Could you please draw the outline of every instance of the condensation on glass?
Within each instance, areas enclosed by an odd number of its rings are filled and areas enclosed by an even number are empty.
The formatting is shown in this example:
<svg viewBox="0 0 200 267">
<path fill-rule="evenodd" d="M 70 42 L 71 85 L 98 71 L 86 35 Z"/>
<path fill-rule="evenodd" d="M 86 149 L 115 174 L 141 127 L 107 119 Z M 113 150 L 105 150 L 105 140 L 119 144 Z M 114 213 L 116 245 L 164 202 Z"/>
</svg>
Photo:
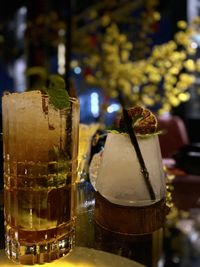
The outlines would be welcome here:
<svg viewBox="0 0 200 267">
<path fill-rule="evenodd" d="M 70 107 L 62 110 L 56 110 L 49 102 L 48 96 L 38 91 L 30 91 L 30 92 L 6 94 L 2 98 L 3 116 L 4 178 L 5 227 L 5 240 L 6 252 L 9 258 L 23 264 L 33 264 L 47 262 L 51 261 L 69 253 L 73 247 L 75 242 L 75 207 L 77 168 L 78 138 L 79 112 L 79 101 L 70 97 Z"/>
</svg>

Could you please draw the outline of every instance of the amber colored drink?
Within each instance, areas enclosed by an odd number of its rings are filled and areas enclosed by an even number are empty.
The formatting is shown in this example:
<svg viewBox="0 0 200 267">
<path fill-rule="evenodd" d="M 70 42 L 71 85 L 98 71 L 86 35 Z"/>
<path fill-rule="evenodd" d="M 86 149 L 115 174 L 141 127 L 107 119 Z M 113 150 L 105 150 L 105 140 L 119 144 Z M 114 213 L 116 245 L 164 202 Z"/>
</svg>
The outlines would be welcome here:
<svg viewBox="0 0 200 267">
<path fill-rule="evenodd" d="M 75 241 L 75 207 L 77 167 L 78 135 L 79 113 L 79 104 L 77 100 L 70 99 L 70 107 L 63 110 L 56 110 L 49 102 L 48 96 L 38 91 L 31 91 L 31 92 L 7 94 L 3 96 L 3 132 L 4 154 L 4 182 L 5 238 L 6 253 L 10 259 L 23 264 L 31 264 L 49 262 L 62 256 L 67 254 L 73 248 Z"/>
</svg>

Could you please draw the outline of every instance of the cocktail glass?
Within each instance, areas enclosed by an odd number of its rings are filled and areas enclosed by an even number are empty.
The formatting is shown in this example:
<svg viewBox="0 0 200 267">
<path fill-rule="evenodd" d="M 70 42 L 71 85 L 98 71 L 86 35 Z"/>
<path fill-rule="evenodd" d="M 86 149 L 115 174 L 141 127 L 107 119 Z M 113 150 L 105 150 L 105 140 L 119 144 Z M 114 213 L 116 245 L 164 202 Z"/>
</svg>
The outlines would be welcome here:
<svg viewBox="0 0 200 267">
<path fill-rule="evenodd" d="M 99 127 L 99 124 L 97 123 L 93 123 L 88 125 L 86 124 L 80 123 L 79 126 L 79 140 L 78 159 L 78 178 L 79 182 L 83 182 L 86 179 L 88 179 L 88 173 L 89 163 L 91 155 L 91 153 L 92 139 Z"/>
<path fill-rule="evenodd" d="M 73 247 L 75 242 L 75 218 L 77 163 L 78 145 L 79 101 L 71 97 L 69 107 L 61 110 L 55 109 L 53 105 L 49 103 L 49 99 L 47 95 L 37 91 L 29 91 L 31 92 L 5 94 L 2 99 L 3 122 L 4 190 L 5 230 L 5 249 L 9 258 L 17 262 L 24 264 L 31 264 L 49 262 L 69 253 Z"/>
<path fill-rule="evenodd" d="M 148 266 L 156 266 L 161 250 L 161 242 L 162 230 L 165 220 L 165 179 L 163 169 L 158 136 L 154 134 L 150 136 L 137 136 L 137 140 L 147 169 L 149 174 L 149 182 L 154 193 L 154 198 L 152 198 L 143 173 L 137 156 L 128 134 L 110 132 L 107 137 L 95 184 L 96 191 L 95 216 L 98 232 L 102 234 L 97 240 L 103 240 L 108 239 L 106 247 L 101 243 L 103 249 L 115 252 L 116 246 L 121 255 L 131 257 L 136 260 L 140 261 Z M 147 259 L 147 251 L 150 252 L 151 259 Z M 156 253 L 153 257 L 152 252 Z M 117 240 L 119 241 L 117 246 Z"/>
<path fill-rule="evenodd" d="M 100 126 L 99 123 L 86 124 L 80 123 L 79 128 L 79 140 L 78 163 L 78 171 L 77 194 L 77 202 L 76 237 L 76 245 L 81 246 L 92 247 L 94 243 L 93 240 L 93 227 L 92 220 L 94 209 L 94 191 L 91 185 L 89 178 L 89 166 L 91 155 L 91 151 L 93 139 L 95 134 Z"/>
</svg>

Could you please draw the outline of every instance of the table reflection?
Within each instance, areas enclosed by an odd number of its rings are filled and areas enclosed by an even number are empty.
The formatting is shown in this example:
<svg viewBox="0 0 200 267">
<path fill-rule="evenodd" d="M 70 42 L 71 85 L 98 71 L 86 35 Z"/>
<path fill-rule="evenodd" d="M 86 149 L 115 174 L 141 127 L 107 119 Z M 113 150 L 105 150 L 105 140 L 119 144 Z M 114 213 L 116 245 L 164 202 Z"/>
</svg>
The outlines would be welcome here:
<svg viewBox="0 0 200 267">
<path fill-rule="evenodd" d="M 70 267 L 123 267 L 143 267 L 143 265 L 119 256 L 92 249 L 81 247 L 75 247 L 74 249 L 69 255 L 54 261 L 51 263 L 45 263 L 45 266 L 56 266 L 65 267 L 63 266 Z M 9 260 L 7 258 L 3 250 L 1 250 L 0 253 L 0 265 L 1 267 L 20 266 Z M 33 265 L 36 266 L 42 266 L 40 265 Z M 21 266 L 26 266 L 24 265 L 19 265 Z"/>
</svg>

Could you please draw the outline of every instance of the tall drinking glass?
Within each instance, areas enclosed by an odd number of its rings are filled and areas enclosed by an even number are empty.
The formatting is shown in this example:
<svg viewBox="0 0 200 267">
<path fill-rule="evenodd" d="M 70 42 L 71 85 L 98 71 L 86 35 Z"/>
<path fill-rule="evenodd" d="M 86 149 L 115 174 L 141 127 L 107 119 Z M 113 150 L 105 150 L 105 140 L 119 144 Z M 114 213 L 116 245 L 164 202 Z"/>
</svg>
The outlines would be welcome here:
<svg viewBox="0 0 200 267">
<path fill-rule="evenodd" d="M 55 109 L 53 105 L 49 103 L 49 99 L 47 95 L 37 91 L 29 91 L 31 92 L 5 94 L 2 99 L 3 122 L 4 168 L 4 195 L 5 217 L 5 240 L 6 252 L 9 258 L 23 264 L 31 264 L 49 262 L 69 253 L 74 245 L 75 239 L 75 210 L 78 140 L 79 110 L 79 104 L 78 100 L 71 98 L 69 107 L 61 110 Z"/>
</svg>

